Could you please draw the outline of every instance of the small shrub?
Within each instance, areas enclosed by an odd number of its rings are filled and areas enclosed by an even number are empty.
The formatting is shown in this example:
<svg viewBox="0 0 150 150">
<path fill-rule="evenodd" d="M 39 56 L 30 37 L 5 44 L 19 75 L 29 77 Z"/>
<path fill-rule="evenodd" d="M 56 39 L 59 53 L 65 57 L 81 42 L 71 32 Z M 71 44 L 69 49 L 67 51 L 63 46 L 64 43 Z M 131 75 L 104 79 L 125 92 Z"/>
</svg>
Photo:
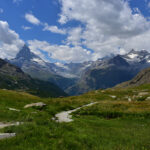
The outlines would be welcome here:
<svg viewBox="0 0 150 150">
<path fill-rule="evenodd" d="M 139 97 L 138 96 L 137 101 L 145 101 L 146 99 L 146 97 Z"/>
</svg>

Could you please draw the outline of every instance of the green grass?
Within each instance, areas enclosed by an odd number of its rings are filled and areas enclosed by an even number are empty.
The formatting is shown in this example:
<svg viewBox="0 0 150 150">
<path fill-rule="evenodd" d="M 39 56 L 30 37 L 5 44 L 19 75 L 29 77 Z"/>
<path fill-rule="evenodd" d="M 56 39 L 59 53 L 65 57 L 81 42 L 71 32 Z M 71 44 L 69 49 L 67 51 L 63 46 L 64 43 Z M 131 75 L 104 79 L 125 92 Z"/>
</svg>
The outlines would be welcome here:
<svg viewBox="0 0 150 150">
<path fill-rule="evenodd" d="M 104 91 L 99 90 L 90 92 L 84 95 L 64 98 L 51 98 L 47 99 L 41 98 L 24 93 L 20 93 L 12 91 L 0 90 L 0 122 L 6 122 L 19 121 L 25 123 L 19 126 L 9 127 L 0 130 L 2 132 L 17 133 L 17 136 L 9 139 L 0 140 L 0 150 L 72 150 L 150 150 L 150 101 L 145 100 L 150 94 L 146 96 L 145 95 L 141 101 L 137 96 L 139 92 L 146 91 L 150 92 L 150 85 L 145 85 L 136 88 L 122 89 L 108 89 Z M 73 114 L 74 122 L 66 123 L 57 123 L 51 119 L 55 114 L 62 111 L 67 110 L 73 109 L 83 105 L 96 101 L 99 103 L 89 107 L 79 110 Z M 37 108 L 33 108 L 23 109 L 24 105 L 37 102 L 43 102 L 48 105 L 42 109 Z M 22 111 L 20 112 L 15 112 L 8 110 L 9 107 L 19 109 Z M 133 102 L 128 102 L 127 96 L 131 98 Z M 112 95 L 116 96 L 116 98 L 111 98 Z"/>
</svg>

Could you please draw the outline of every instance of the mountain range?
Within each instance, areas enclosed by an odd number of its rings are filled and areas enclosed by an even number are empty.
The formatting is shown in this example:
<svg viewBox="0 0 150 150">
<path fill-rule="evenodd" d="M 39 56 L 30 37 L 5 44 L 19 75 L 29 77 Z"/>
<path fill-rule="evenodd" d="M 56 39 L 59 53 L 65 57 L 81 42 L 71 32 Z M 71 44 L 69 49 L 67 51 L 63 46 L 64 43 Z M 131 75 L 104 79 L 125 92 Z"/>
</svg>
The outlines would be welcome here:
<svg viewBox="0 0 150 150">
<path fill-rule="evenodd" d="M 30 50 L 27 45 L 24 45 L 24 46 L 19 52 L 14 59 L 8 61 L 10 62 L 10 63 L 15 65 L 20 68 L 26 73 L 30 75 L 31 77 L 46 81 L 49 81 L 57 85 L 67 93 L 70 95 L 77 95 L 82 94 L 89 91 L 99 89 L 104 89 L 112 87 L 122 82 L 124 82 L 130 80 L 135 76 L 136 76 L 139 71 L 150 66 L 150 53 L 145 50 L 138 51 L 132 50 L 128 53 L 123 55 L 112 56 L 103 58 L 96 61 L 89 61 L 81 63 L 62 63 L 58 62 L 56 63 L 52 63 L 46 62 L 43 60 L 38 56 L 32 52 Z"/>
<path fill-rule="evenodd" d="M 136 76 L 139 71 L 150 66 L 150 53 L 149 53 L 145 50 L 138 51 L 132 50 L 130 52 L 124 55 L 118 55 L 108 59 L 99 60 L 95 62 L 93 62 L 91 66 L 84 72 L 83 73 L 81 77 L 77 83 L 68 89 L 68 93 L 75 95 L 81 94 L 92 90 L 100 89 L 104 89 L 112 87 L 122 82 L 124 82 L 130 80 L 135 76 Z"/>
<path fill-rule="evenodd" d="M 36 79 L 31 78 L 28 74 L 24 73 L 20 68 L 13 65 L 9 63 L 4 60 L 0 59 L 0 89 L 4 89 L 20 91 L 31 93 L 31 94 L 36 95 L 42 97 L 53 97 L 66 96 L 67 94 L 62 91 L 59 87 L 54 84 L 49 82 Z"/>
</svg>

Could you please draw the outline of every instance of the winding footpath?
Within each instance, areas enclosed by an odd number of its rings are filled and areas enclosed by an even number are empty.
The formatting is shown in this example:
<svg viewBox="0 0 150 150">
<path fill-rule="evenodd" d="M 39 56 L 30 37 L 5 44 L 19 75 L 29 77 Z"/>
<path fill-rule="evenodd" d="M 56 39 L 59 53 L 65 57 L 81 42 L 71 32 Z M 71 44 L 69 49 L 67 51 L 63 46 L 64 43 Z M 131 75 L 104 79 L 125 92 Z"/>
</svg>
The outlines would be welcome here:
<svg viewBox="0 0 150 150">
<path fill-rule="evenodd" d="M 75 112 L 80 109 L 82 108 L 91 106 L 98 103 L 99 102 L 92 102 L 92 103 L 85 105 L 84 105 L 73 110 L 65 111 L 64 111 L 60 113 L 56 114 L 54 118 L 51 118 L 57 122 L 61 123 L 64 122 L 72 122 L 73 121 L 71 113 Z"/>
</svg>

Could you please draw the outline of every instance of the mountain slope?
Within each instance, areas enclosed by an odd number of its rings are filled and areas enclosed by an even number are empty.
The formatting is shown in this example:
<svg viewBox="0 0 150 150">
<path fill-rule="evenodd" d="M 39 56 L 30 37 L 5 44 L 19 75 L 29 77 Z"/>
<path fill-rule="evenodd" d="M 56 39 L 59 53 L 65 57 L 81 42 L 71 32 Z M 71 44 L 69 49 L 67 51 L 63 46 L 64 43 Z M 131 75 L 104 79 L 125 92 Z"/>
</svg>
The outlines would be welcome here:
<svg viewBox="0 0 150 150">
<path fill-rule="evenodd" d="M 0 60 L 0 88 L 2 89 L 17 90 L 22 91 L 26 91 L 32 94 L 44 97 L 53 97 L 64 96 L 66 95 L 62 90 L 52 83 L 35 79 L 31 78 L 29 75 L 25 74 L 22 70 L 15 66 L 10 64 L 5 61 L 1 59 Z"/>
<path fill-rule="evenodd" d="M 115 84 L 120 83 L 127 80 L 131 79 L 134 75 L 130 74 L 130 70 L 129 72 L 127 69 L 129 65 L 124 59 L 119 56 L 117 56 L 113 58 L 106 61 L 105 60 L 101 62 L 101 60 L 99 63 L 93 64 L 91 68 L 84 72 L 81 78 L 78 83 L 74 86 L 68 89 L 68 93 L 72 94 L 73 95 L 77 95 L 93 90 L 100 89 L 100 88 L 104 89 L 109 87 L 113 87 Z"/>
<path fill-rule="evenodd" d="M 127 87 L 138 86 L 144 84 L 150 84 L 150 68 L 146 68 L 148 69 L 145 69 L 140 72 L 131 80 L 120 84 L 115 87 L 119 87 L 117 88 Z"/>
<path fill-rule="evenodd" d="M 136 51 L 132 50 L 130 52 L 124 55 L 118 55 L 114 57 L 109 59 L 99 60 L 95 62 L 93 62 L 89 68 L 83 72 L 81 79 L 74 85 L 73 86 L 68 88 L 66 92 L 72 95 L 77 95 L 82 94 L 89 91 L 99 89 L 104 89 L 112 87 L 122 82 L 124 82 L 130 80 L 141 70 L 150 66 L 150 53 L 144 50 L 140 51 Z"/>
</svg>

